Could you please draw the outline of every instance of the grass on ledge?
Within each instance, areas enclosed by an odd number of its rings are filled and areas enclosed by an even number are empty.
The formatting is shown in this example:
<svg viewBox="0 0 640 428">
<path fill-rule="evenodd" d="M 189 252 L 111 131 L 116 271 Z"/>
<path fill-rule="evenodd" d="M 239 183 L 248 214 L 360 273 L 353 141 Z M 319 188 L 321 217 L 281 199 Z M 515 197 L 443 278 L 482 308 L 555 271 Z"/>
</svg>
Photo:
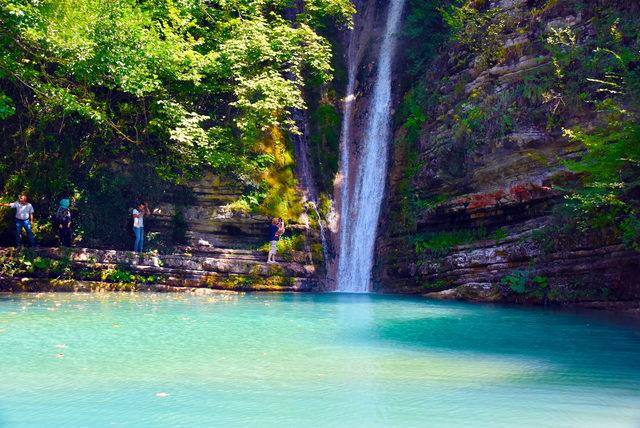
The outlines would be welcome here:
<svg viewBox="0 0 640 428">
<path fill-rule="evenodd" d="M 415 237 L 413 241 L 415 252 L 418 254 L 429 254 L 438 257 L 445 257 L 455 246 L 466 245 L 483 240 L 492 239 L 497 242 L 503 239 L 508 235 L 504 228 L 500 228 L 489 234 L 486 229 L 481 227 L 476 229 L 464 229 L 452 231 L 436 232 L 429 232 L 421 234 Z"/>
</svg>

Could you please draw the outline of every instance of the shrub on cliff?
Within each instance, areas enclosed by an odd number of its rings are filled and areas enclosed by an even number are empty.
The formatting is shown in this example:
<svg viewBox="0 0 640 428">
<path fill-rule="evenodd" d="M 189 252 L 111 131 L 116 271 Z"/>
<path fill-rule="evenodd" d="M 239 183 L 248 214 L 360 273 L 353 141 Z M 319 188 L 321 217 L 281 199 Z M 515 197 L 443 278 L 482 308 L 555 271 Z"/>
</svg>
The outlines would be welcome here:
<svg viewBox="0 0 640 428">
<path fill-rule="evenodd" d="M 567 198 L 565 206 L 580 229 L 610 230 L 625 241 L 630 248 L 639 249 L 634 243 L 640 239 L 640 229 L 634 227 L 640 214 L 640 88 L 640 43 L 637 37 L 640 20 L 633 12 L 634 5 L 627 12 L 613 8 L 598 10 L 593 21 L 597 36 L 578 46 L 575 42 L 582 34 L 572 34 L 563 39 L 549 36 L 549 49 L 553 56 L 558 82 L 557 90 L 570 102 L 581 103 L 593 111 L 594 119 L 589 129 L 578 126 L 564 128 L 565 137 L 583 147 L 584 153 L 578 160 L 565 162 L 569 168 L 583 177 L 582 186 L 576 189 Z M 580 85 L 577 90 L 572 80 L 577 80 Z"/>
</svg>

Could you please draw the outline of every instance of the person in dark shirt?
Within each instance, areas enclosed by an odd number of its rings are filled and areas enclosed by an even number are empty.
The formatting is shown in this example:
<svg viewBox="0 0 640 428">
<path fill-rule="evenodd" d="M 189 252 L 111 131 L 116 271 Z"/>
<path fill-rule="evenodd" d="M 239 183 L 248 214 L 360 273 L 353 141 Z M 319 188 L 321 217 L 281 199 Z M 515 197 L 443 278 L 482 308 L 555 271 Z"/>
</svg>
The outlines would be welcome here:
<svg viewBox="0 0 640 428">
<path fill-rule="evenodd" d="M 56 222 L 58 225 L 58 229 L 60 241 L 61 246 L 71 247 L 72 243 L 71 232 L 71 213 L 69 207 L 70 203 L 70 199 L 61 199 L 60 206 L 57 211 L 55 217 Z"/>
<path fill-rule="evenodd" d="M 269 227 L 269 240 L 270 244 L 268 256 L 267 263 L 275 263 L 275 256 L 277 249 L 277 242 L 280 238 L 284 232 L 284 225 L 282 219 L 273 218 L 272 222 Z"/>
</svg>

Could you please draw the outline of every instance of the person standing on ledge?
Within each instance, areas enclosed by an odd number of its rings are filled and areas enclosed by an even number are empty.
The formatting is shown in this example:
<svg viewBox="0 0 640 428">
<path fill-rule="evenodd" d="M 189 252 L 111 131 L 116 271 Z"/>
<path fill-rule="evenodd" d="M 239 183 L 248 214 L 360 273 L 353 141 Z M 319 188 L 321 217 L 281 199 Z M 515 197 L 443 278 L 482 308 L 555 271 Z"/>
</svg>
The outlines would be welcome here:
<svg viewBox="0 0 640 428">
<path fill-rule="evenodd" d="M 3 203 L 2 206 L 14 208 L 16 209 L 15 225 L 15 233 L 16 247 L 19 247 L 21 243 L 21 237 L 22 229 L 24 228 L 27 234 L 30 246 L 35 245 L 35 239 L 32 231 L 32 227 L 34 210 L 31 204 L 27 200 L 27 196 L 24 194 L 20 194 L 19 201 L 11 203 Z"/>
<path fill-rule="evenodd" d="M 142 202 L 138 204 L 137 209 L 132 209 L 133 225 L 133 229 L 135 237 L 134 252 L 143 253 L 144 231 L 144 215 L 150 215 L 150 212 L 148 208 L 146 203 Z"/>
<path fill-rule="evenodd" d="M 279 228 L 278 233 L 277 233 L 279 238 L 282 237 L 282 236 L 285 232 L 284 220 L 282 218 L 278 218 L 278 226 Z"/>
<path fill-rule="evenodd" d="M 273 218 L 271 223 L 269 227 L 269 240 L 270 244 L 268 256 L 267 263 L 275 263 L 275 257 L 277 249 L 277 242 L 280 238 L 281 234 L 282 234 L 281 229 L 280 219 L 276 218 Z"/>
<path fill-rule="evenodd" d="M 72 246 L 71 229 L 71 213 L 69 208 L 70 206 L 70 199 L 66 198 L 60 201 L 60 205 L 55 215 L 55 221 L 58 226 L 59 237 L 61 246 L 70 247 Z"/>
</svg>

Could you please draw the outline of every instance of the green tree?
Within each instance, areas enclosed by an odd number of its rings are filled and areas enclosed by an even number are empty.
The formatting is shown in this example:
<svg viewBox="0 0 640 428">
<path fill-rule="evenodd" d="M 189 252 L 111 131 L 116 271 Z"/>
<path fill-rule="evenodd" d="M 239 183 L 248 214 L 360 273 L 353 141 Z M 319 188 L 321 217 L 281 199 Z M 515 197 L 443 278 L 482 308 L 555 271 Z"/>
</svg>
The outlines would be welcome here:
<svg viewBox="0 0 640 428">
<path fill-rule="evenodd" d="M 330 43 L 316 31 L 328 22 L 349 26 L 354 8 L 348 0 L 307 0 L 296 6 L 289 0 L 226 1 L 182 0 L 0 0 L 0 126 L 1 132 L 0 181 L 5 192 L 15 193 L 27 187 L 38 200 L 51 201 L 63 193 L 75 193 L 87 211 L 105 200 L 118 202 L 108 207 L 123 211 L 127 200 L 141 194 L 158 194 L 163 186 L 184 183 L 206 168 L 232 173 L 257 186 L 263 177 L 265 141 L 277 136 L 281 141 L 271 143 L 283 145 L 285 131 L 296 132 L 289 110 L 305 107 L 301 89 L 308 79 L 327 81 L 331 79 Z M 93 225 L 85 224 L 85 229 L 101 239 L 108 240 Z M 100 213 L 84 212 L 83 218 L 95 222 Z"/>
</svg>

